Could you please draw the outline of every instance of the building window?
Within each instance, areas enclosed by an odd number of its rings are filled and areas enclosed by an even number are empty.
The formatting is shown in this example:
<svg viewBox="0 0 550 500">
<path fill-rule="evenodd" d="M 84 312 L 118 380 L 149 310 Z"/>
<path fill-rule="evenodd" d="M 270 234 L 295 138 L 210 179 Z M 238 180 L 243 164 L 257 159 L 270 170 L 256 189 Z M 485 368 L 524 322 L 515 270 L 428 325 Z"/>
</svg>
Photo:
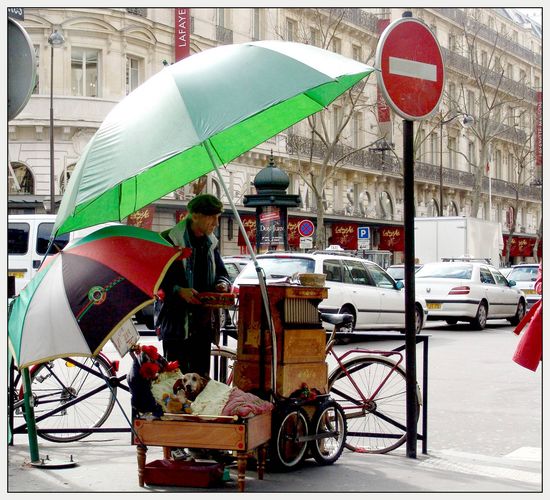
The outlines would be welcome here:
<svg viewBox="0 0 550 500">
<path fill-rule="evenodd" d="M 514 157 L 513 154 L 509 154 L 508 157 L 508 178 L 509 182 L 513 183 L 517 181 L 516 177 Z"/>
<path fill-rule="evenodd" d="M 507 66 L 507 70 L 506 75 L 509 79 L 513 79 L 514 77 L 514 72 L 513 65 L 510 63 L 508 63 Z"/>
<path fill-rule="evenodd" d="M 456 167 L 457 144 L 457 139 L 454 137 L 448 137 L 448 163 L 447 167 L 451 169 L 455 169 Z"/>
<path fill-rule="evenodd" d="M 341 39 L 336 37 L 333 37 L 332 42 L 332 51 L 336 53 L 341 53 Z"/>
<path fill-rule="evenodd" d="M 430 217 L 434 217 L 443 215 L 439 213 L 439 209 L 437 201 L 433 198 L 431 198 L 427 206 L 427 216 Z"/>
<path fill-rule="evenodd" d="M 59 181 L 59 191 L 61 195 L 65 192 L 67 185 L 76 165 L 77 164 L 72 164 L 68 166 L 67 166 L 63 171 Z"/>
<path fill-rule="evenodd" d="M 34 178 L 32 173 L 24 164 L 17 162 L 11 162 L 11 171 L 9 172 L 8 185 L 9 194 L 34 194 Z"/>
<path fill-rule="evenodd" d="M 379 214 L 380 218 L 388 220 L 393 220 L 393 207 L 391 198 L 389 194 L 385 191 L 380 193 L 378 203 Z"/>
<path fill-rule="evenodd" d="M 340 128 L 342 121 L 342 109 L 339 105 L 334 105 L 333 108 L 332 112 L 333 124 L 333 134 L 337 134 L 340 129 Z"/>
<path fill-rule="evenodd" d="M 320 39 L 320 32 L 317 28 L 310 27 L 310 44 L 314 46 L 320 47 L 321 42 Z"/>
<path fill-rule="evenodd" d="M 450 216 L 458 216 L 458 209 L 456 204 L 454 201 L 450 201 L 448 207 L 448 211 L 447 215 Z"/>
<path fill-rule="evenodd" d="M 100 96 L 99 81 L 99 51 L 93 49 L 73 48 L 71 55 L 71 85 L 72 95 L 90 97 L 96 97 Z"/>
<path fill-rule="evenodd" d="M 474 110 L 475 112 L 475 96 L 473 91 L 469 90 L 467 92 L 467 110 L 468 114 L 473 115 L 475 115 Z"/>
<path fill-rule="evenodd" d="M 354 44 L 352 46 L 352 55 L 353 59 L 358 61 L 362 61 L 362 47 Z"/>
<path fill-rule="evenodd" d="M 126 93 L 127 95 L 138 87 L 140 83 L 139 80 L 139 60 L 136 58 L 127 55 L 126 60 Z"/>
<path fill-rule="evenodd" d="M 352 146 L 355 148 L 361 148 L 363 145 L 362 136 L 361 131 L 362 133 L 362 120 L 363 118 L 361 113 L 357 112 L 353 114 L 352 123 Z"/>
<path fill-rule="evenodd" d="M 487 67 L 488 63 L 488 55 L 486 51 L 482 50 L 481 53 L 481 64 L 483 67 Z"/>
<path fill-rule="evenodd" d="M 502 154 L 501 150 L 496 150 L 495 157 L 495 167 L 496 171 L 495 174 L 496 178 L 501 179 L 502 179 Z"/>
<path fill-rule="evenodd" d="M 39 86 L 39 65 L 40 57 L 39 59 L 40 51 L 40 46 L 36 45 L 33 46 L 34 50 L 36 59 L 36 72 L 35 85 L 32 94 L 39 94 L 40 91 Z"/>
<path fill-rule="evenodd" d="M 476 160 L 475 145 L 473 141 L 469 141 L 468 146 L 468 157 L 469 167 L 468 171 L 472 173 L 473 166 L 477 165 L 476 164 Z"/>
<path fill-rule="evenodd" d="M 430 163 L 435 164 L 433 165 L 438 164 L 439 160 L 439 134 L 437 133 L 432 133 L 430 136 Z"/>
<path fill-rule="evenodd" d="M 287 42 L 288 41 L 294 41 L 296 33 L 296 22 L 292 20 L 287 18 L 286 21 L 286 33 L 285 33 Z"/>
<path fill-rule="evenodd" d="M 222 27 L 226 27 L 225 20 L 225 9 L 223 8 L 218 8 L 217 11 L 218 22 L 218 26 Z"/>
</svg>

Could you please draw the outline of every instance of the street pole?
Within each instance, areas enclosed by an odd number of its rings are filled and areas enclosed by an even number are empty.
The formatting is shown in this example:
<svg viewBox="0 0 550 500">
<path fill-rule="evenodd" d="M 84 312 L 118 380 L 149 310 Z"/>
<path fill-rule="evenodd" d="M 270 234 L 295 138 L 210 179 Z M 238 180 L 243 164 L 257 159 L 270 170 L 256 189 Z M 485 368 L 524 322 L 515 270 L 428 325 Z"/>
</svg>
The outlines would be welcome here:
<svg viewBox="0 0 550 500">
<path fill-rule="evenodd" d="M 406 407 L 407 435 L 406 442 L 407 454 L 408 458 L 417 458 L 417 421 L 416 368 L 416 342 L 415 299 L 415 282 L 414 275 L 415 267 L 414 258 L 415 254 L 414 223 L 414 122 L 410 120 L 403 120 L 403 145 L 404 197 L 404 221 L 405 243 L 404 268 L 405 298 L 406 366 Z"/>
<path fill-rule="evenodd" d="M 443 145 L 443 122 L 444 121 L 440 120 L 440 160 L 439 183 L 439 216 L 443 216 L 443 159 L 443 153 L 442 149 Z"/>
<path fill-rule="evenodd" d="M 54 126 L 53 103 L 53 90 L 54 68 L 54 48 L 64 45 L 64 36 L 55 29 L 54 32 L 47 38 L 51 48 L 50 53 L 50 120 L 49 127 L 50 131 L 49 135 L 50 141 L 50 204 L 48 212 L 51 214 L 55 214 L 55 175 L 54 152 Z"/>
<path fill-rule="evenodd" d="M 54 47 L 52 43 L 50 53 L 51 51 L 50 94 L 50 125 L 49 129 L 50 147 L 50 204 L 48 212 L 51 214 L 55 213 L 55 187 L 54 182 L 55 178 L 54 157 L 54 133 L 53 128 L 54 124 L 53 111 L 53 95 L 54 55 Z"/>
</svg>

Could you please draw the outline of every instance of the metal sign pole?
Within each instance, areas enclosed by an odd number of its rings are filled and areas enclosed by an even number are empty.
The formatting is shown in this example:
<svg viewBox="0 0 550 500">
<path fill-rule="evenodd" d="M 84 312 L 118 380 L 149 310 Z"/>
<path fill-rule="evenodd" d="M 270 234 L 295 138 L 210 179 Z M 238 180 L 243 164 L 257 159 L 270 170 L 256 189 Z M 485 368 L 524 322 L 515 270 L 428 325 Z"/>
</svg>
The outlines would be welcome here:
<svg viewBox="0 0 550 500">
<path fill-rule="evenodd" d="M 415 305 L 415 285 L 414 274 L 415 270 L 414 255 L 414 136 L 414 122 L 410 120 L 403 120 L 403 160 L 404 182 L 404 222 L 405 242 L 404 265 L 405 300 L 406 356 L 406 406 L 407 436 L 406 445 L 408 458 L 416 458 L 417 446 L 417 412 L 416 389 L 416 336 Z"/>
</svg>

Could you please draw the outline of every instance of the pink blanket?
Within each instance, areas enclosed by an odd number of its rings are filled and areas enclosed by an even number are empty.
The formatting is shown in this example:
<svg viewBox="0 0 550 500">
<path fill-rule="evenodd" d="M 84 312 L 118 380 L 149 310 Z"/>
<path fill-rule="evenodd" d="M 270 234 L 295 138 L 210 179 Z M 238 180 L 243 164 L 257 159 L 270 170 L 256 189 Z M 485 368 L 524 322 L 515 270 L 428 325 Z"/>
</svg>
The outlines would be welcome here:
<svg viewBox="0 0 550 500">
<path fill-rule="evenodd" d="M 222 411 L 222 415 L 236 415 L 244 418 L 270 412 L 274 406 L 273 404 L 260 398 L 253 394 L 245 392 L 237 388 L 232 388 L 229 398 Z"/>
</svg>

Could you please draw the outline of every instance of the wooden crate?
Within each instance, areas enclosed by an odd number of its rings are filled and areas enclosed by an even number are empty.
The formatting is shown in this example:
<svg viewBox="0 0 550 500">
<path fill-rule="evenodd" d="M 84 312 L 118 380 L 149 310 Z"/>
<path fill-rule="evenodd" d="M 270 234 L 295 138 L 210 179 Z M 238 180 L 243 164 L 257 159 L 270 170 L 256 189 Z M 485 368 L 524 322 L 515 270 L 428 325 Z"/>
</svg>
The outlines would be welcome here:
<svg viewBox="0 0 550 500">
<path fill-rule="evenodd" d="M 302 383 L 306 383 L 309 388 L 315 388 L 323 393 L 327 393 L 327 388 L 328 368 L 327 363 L 323 362 L 307 363 L 300 363 L 280 364 L 277 368 L 276 391 L 280 396 L 287 397 L 300 388 Z M 263 365 L 263 376 L 264 388 L 261 387 L 261 372 L 260 363 L 253 361 L 246 361 L 238 359 L 234 366 L 234 384 L 242 390 L 246 392 L 262 393 L 264 389 L 268 392 L 271 388 L 271 363 L 267 363 Z"/>
</svg>

